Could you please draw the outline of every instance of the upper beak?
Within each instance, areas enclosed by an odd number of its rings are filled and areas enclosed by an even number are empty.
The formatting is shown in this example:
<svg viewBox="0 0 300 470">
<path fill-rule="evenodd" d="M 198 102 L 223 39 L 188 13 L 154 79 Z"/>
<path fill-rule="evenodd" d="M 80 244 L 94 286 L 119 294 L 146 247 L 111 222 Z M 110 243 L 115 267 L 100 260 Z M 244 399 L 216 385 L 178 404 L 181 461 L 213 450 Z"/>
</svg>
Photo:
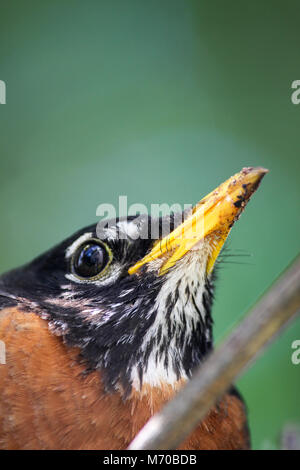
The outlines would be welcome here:
<svg viewBox="0 0 300 470">
<path fill-rule="evenodd" d="M 261 167 L 250 167 L 243 169 L 223 183 L 199 202 L 190 212 L 185 220 L 167 236 L 155 243 L 152 251 L 128 270 L 129 274 L 134 274 L 141 266 L 158 258 L 166 257 L 160 268 L 160 274 L 164 274 L 180 259 L 188 252 L 198 247 L 200 242 L 207 241 L 209 249 L 206 270 L 208 275 L 211 272 L 218 255 L 224 244 L 234 223 L 238 218 L 252 195 L 258 187 L 263 177 L 269 171 Z"/>
</svg>

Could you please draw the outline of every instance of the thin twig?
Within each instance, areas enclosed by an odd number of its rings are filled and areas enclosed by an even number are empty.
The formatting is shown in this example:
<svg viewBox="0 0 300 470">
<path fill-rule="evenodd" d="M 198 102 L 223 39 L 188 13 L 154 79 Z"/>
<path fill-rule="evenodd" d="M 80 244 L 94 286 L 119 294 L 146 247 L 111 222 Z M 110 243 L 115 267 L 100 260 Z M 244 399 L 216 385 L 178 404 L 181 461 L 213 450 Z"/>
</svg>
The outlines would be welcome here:
<svg viewBox="0 0 300 470">
<path fill-rule="evenodd" d="M 152 417 L 132 442 L 129 449 L 133 450 L 168 449 L 176 449 L 206 415 L 212 407 L 223 395 L 237 377 L 263 348 L 300 309 L 300 257 L 298 257 L 292 265 L 286 270 L 218 349 L 213 352 L 194 374 L 192 378 L 173 400 L 166 405 L 160 413 Z"/>
</svg>

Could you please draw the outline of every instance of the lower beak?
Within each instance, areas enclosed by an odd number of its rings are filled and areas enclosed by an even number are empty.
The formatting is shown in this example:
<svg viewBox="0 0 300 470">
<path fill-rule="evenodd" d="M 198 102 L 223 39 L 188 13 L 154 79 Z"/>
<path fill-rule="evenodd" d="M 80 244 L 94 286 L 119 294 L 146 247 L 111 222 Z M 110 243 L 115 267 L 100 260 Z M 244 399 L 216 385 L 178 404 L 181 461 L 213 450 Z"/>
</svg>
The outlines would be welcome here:
<svg viewBox="0 0 300 470">
<path fill-rule="evenodd" d="M 167 236 L 155 243 L 152 251 L 128 270 L 129 274 L 136 273 L 142 266 L 159 258 L 164 260 L 160 268 L 160 274 L 164 274 L 182 258 L 185 254 L 198 247 L 200 243 L 206 241 L 209 246 L 206 271 L 210 274 L 217 258 L 227 238 L 234 223 L 239 217 L 253 193 L 256 191 L 263 177 L 269 171 L 261 167 L 253 168 L 244 168 L 244 169 L 230 178 L 200 201 L 190 212 L 183 222 Z"/>
</svg>

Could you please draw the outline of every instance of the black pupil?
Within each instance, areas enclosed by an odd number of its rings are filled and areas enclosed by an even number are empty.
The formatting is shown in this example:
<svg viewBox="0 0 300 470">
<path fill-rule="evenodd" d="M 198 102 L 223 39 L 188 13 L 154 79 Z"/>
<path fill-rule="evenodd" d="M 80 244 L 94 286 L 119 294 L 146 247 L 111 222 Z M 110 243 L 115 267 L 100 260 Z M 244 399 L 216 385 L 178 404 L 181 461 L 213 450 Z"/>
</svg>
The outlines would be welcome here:
<svg viewBox="0 0 300 470">
<path fill-rule="evenodd" d="M 98 275 L 104 268 L 108 261 L 108 256 L 107 252 L 104 247 L 98 244 L 94 243 L 88 243 L 79 249 L 74 261 L 74 269 L 77 275 L 83 278 L 90 278 Z"/>
</svg>

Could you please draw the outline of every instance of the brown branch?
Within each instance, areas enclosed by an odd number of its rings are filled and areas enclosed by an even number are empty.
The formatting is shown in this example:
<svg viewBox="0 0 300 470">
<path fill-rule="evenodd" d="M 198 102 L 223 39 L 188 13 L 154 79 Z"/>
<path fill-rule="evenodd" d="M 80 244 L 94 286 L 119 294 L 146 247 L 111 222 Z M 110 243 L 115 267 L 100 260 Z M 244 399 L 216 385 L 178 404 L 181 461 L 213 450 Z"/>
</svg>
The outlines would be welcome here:
<svg viewBox="0 0 300 470">
<path fill-rule="evenodd" d="M 129 446 L 129 450 L 176 449 L 206 415 L 211 408 L 230 386 L 237 377 L 263 348 L 300 309 L 300 256 L 293 263 L 264 295 L 257 304 L 228 337 L 220 347 L 213 352 L 195 373 L 193 377 L 174 399 L 165 406 L 161 412 L 151 418 Z"/>
</svg>

